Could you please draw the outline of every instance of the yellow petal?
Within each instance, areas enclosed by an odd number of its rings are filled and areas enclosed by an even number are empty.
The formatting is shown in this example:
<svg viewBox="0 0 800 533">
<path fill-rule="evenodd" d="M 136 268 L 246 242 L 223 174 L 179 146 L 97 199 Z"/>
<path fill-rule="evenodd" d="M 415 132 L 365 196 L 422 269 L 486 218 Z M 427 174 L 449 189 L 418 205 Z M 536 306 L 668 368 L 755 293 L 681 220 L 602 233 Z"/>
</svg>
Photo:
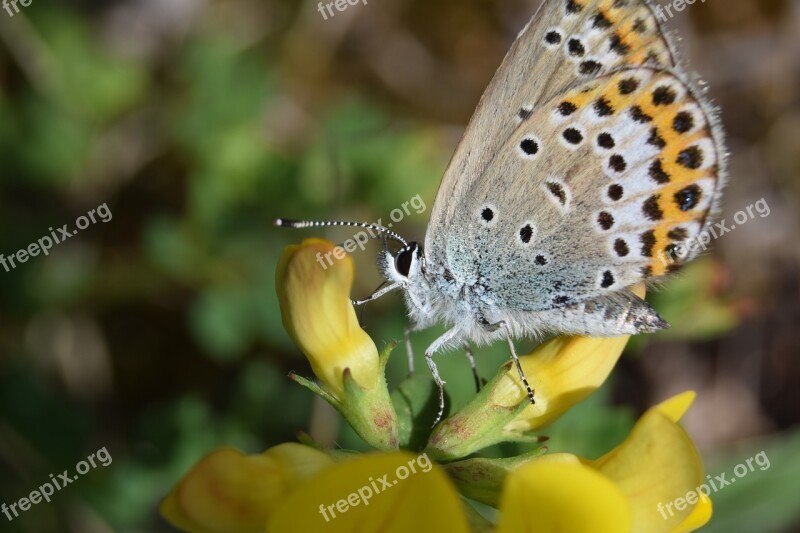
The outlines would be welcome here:
<svg viewBox="0 0 800 533">
<path fill-rule="evenodd" d="M 708 498 L 698 499 L 698 500 L 689 516 L 676 528 L 670 531 L 670 533 L 687 533 L 699 529 L 708 523 L 712 515 L 712 501 Z"/>
<path fill-rule="evenodd" d="M 688 410 L 696 397 L 696 393 L 693 391 L 687 391 L 666 400 L 654 407 L 654 409 L 657 409 L 674 422 L 678 422 Z"/>
<path fill-rule="evenodd" d="M 577 403 L 583 400 L 603 384 L 618 361 L 628 341 L 629 336 L 607 338 L 593 337 L 570 337 L 562 336 L 555 338 L 539 347 L 531 354 L 520 358 L 524 372 L 530 384 L 535 390 L 536 405 L 532 405 L 504 429 L 512 431 L 530 431 L 542 428 L 553 421 Z M 497 387 L 493 400 L 496 404 L 506 407 L 513 406 L 526 399 L 526 393 L 515 367 L 511 367 Z M 640 284 L 631 290 L 643 299 L 646 289 Z"/>
<path fill-rule="evenodd" d="M 305 239 L 300 246 L 288 246 L 281 258 L 276 275 L 276 285 L 285 328 L 310 361 L 313 371 L 325 387 L 339 399 L 343 394 L 343 373 L 346 368 L 350 369 L 355 380 L 361 387 L 371 389 L 377 386 L 379 379 L 379 359 L 377 349 L 371 339 L 360 326 L 350 300 L 354 269 L 352 260 L 342 249 L 320 239 Z"/>
<path fill-rule="evenodd" d="M 161 505 L 161 514 L 178 529 L 195 533 L 246 533 L 263 531 L 266 521 L 274 510 L 277 503 L 297 484 L 333 463 L 332 459 L 323 452 L 299 444 L 287 443 L 274 447 L 259 455 L 246 455 L 234 449 L 224 448 L 211 453 L 199 461 L 182 479 Z"/>
<path fill-rule="evenodd" d="M 526 377 L 535 391 L 536 404 L 525 409 L 506 429 L 510 430 L 527 431 L 541 428 L 553 421 L 574 405 L 584 399 L 602 385 L 617 362 L 628 340 L 628 336 L 615 338 L 557 337 L 539 347 L 531 354 L 520 358 Z M 511 367 L 495 390 L 494 403 L 508 408 L 528 398 L 515 367 Z"/>
<path fill-rule="evenodd" d="M 549 453 L 539 457 L 534 460 L 540 462 L 552 462 L 561 463 L 578 464 L 582 464 L 585 462 L 580 458 L 572 454 L 568 453 Z"/>
<path fill-rule="evenodd" d="M 466 533 L 468 529 L 466 516 L 456 490 L 443 471 L 424 456 L 416 456 L 403 451 L 386 454 L 365 455 L 339 464 L 326 470 L 297 489 L 285 500 L 269 522 L 267 529 L 270 533 L 286 533 L 300 531 L 335 531 L 339 533 L 378 531 L 385 533 L 436 533 L 443 532 Z"/>
<path fill-rule="evenodd" d="M 184 512 L 181 508 L 178 502 L 176 492 L 172 491 L 162 502 L 160 506 L 160 514 L 174 527 L 179 530 L 192 533 L 217 533 L 196 523 L 188 516 Z"/>
<path fill-rule="evenodd" d="M 559 457 L 537 459 L 508 475 L 501 500 L 498 533 L 534 532 L 539 533 L 631 533 L 631 511 L 625 497 L 612 481 L 566 454 L 559 454 Z"/>
<path fill-rule="evenodd" d="M 683 525 L 707 521 L 710 516 L 710 504 L 692 516 L 694 506 L 677 498 L 685 499 L 690 492 L 694 493 L 703 483 L 703 471 L 701 459 L 692 441 L 686 433 L 673 419 L 674 415 L 681 413 L 686 397 L 682 395 L 651 409 L 639 420 L 629 436 L 618 448 L 590 464 L 600 472 L 616 483 L 628 499 L 632 508 L 633 530 L 656 533 L 676 530 Z"/>
</svg>

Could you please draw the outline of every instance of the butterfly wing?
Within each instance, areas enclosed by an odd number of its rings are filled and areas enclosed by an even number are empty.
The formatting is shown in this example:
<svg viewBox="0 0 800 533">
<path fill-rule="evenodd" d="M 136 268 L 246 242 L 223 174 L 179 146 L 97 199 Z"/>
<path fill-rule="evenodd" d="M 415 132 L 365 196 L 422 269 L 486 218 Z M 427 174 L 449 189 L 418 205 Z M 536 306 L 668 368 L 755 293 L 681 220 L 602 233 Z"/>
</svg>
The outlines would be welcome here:
<svg viewBox="0 0 800 533">
<path fill-rule="evenodd" d="M 454 220 L 455 212 L 469 194 L 470 189 L 482 176 L 519 125 L 536 107 L 567 87 L 626 65 L 633 66 L 647 64 L 669 68 L 675 66 L 674 54 L 650 7 L 643 0 L 545 0 L 526 27 L 517 38 L 481 99 L 445 174 L 433 206 L 426 239 L 426 256 L 431 263 L 442 264 L 446 258 L 443 243 L 438 237 L 447 234 Z"/>
<path fill-rule="evenodd" d="M 515 131 L 480 180 L 472 185 L 462 210 L 453 217 L 454 227 L 469 228 L 444 242 L 449 266 L 452 273 L 485 285 L 498 305 L 523 310 L 543 310 L 596 298 L 673 270 L 698 253 L 698 248 L 677 248 L 699 237 L 719 196 L 722 154 L 713 116 L 682 80 L 673 72 L 646 67 L 621 70 L 577 86 L 540 105 Z"/>
<path fill-rule="evenodd" d="M 640 1 L 588 1 L 548 1 L 514 46 L 483 99 L 445 177 L 434 208 L 426 242 L 429 263 L 442 266 L 461 281 L 486 287 L 496 305 L 528 312 L 566 306 L 607 295 L 639 281 L 664 274 L 696 253 L 677 254 L 673 250 L 701 232 L 718 195 L 722 162 L 721 141 L 710 111 L 672 68 L 672 54 L 648 6 Z M 583 75 L 585 61 L 600 62 L 599 72 Z M 562 37 L 559 45 L 551 47 L 547 36 L 557 30 Z M 501 126 L 489 125 L 487 108 Z M 497 133 L 479 134 L 482 123 Z M 528 64 L 544 70 L 541 76 L 532 73 Z M 522 85 L 524 79 L 537 88 L 532 91 Z M 533 62 L 523 55 L 545 55 Z M 513 83 L 509 92 L 502 88 L 504 82 Z M 579 60 L 569 47 L 583 52 Z"/>
</svg>

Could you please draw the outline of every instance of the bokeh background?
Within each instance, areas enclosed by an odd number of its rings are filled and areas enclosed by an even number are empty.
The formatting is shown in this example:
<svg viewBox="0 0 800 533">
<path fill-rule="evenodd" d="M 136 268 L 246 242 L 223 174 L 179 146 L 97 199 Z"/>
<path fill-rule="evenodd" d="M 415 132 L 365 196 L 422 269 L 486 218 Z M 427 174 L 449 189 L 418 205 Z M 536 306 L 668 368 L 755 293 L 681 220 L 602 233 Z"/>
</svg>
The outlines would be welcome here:
<svg viewBox="0 0 800 533">
<path fill-rule="evenodd" d="M 324 20 L 315 2 L 295 0 L 35 0 L 13 17 L 0 10 L 0 252 L 8 255 L 104 203 L 114 216 L 8 272 L 0 269 L 0 502 L 11 503 L 103 446 L 114 462 L 88 474 L 10 523 L 0 514 L 0 532 L 170 532 L 156 506 L 184 470 L 205 453 L 224 444 L 255 452 L 307 432 L 327 445 L 360 449 L 364 446 L 328 408 L 286 378 L 290 370 L 311 376 L 310 367 L 283 330 L 274 289 L 274 269 L 284 246 L 314 234 L 341 242 L 348 232 L 279 230 L 270 224 L 278 216 L 375 221 L 418 194 L 430 209 L 442 172 L 482 92 L 513 39 L 538 5 L 538 0 L 370 0 Z M 688 388 L 699 395 L 685 422 L 712 475 L 726 472 L 763 449 L 772 467 L 754 472 L 714 495 L 715 517 L 705 531 L 800 532 L 800 126 L 800 3 L 796 0 L 706 0 L 676 14 L 667 25 L 680 33 L 683 56 L 710 85 L 710 95 L 721 108 L 732 156 L 725 217 L 763 198 L 771 209 L 715 242 L 712 250 L 650 298 L 674 327 L 665 333 L 634 339 L 607 386 L 548 430 L 553 447 L 596 457 L 619 442 L 645 407 Z M 369 306 L 363 324 L 378 344 L 401 337 L 405 320 L 400 298 L 394 295 Z M 448 354 L 439 363 L 456 406 L 474 394 L 468 365 L 461 354 Z M 357 255 L 356 297 L 368 294 L 380 283 L 374 264 L 378 243 Z M 500 345 L 477 352 L 481 374 L 488 378 L 508 355 Z M 409 238 L 423 239 L 428 212 L 408 216 L 397 228 Z M 389 366 L 395 384 L 404 375 L 404 354 L 398 349 Z M 415 336 L 417 355 L 439 331 Z"/>
</svg>

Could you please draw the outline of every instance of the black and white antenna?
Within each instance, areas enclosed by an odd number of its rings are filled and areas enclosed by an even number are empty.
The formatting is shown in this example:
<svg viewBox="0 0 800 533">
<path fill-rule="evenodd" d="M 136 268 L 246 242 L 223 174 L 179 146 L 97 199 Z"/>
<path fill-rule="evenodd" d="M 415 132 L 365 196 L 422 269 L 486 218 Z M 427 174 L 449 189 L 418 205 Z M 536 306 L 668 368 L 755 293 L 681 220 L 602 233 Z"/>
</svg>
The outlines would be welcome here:
<svg viewBox="0 0 800 533">
<path fill-rule="evenodd" d="M 314 227 L 341 226 L 356 227 L 375 230 L 403 244 L 405 248 L 409 244 L 398 234 L 382 226 L 375 224 L 341 221 L 308 221 L 292 220 L 279 218 L 275 220 L 274 225 L 280 227 L 285 227 L 298 229 Z"/>
</svg>

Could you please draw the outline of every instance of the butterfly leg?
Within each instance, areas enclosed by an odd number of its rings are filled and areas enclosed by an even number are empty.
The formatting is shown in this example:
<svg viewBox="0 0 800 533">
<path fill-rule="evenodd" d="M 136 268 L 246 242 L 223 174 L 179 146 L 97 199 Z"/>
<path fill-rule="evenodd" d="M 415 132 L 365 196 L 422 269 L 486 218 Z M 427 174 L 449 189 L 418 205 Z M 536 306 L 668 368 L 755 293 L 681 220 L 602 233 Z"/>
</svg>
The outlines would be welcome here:
<svg viewBox="0 0 800 533">
<path fill-rule="evenodd" d="M 481 385 L 481 381 L 478 373 L 473 351 L 468 343 L 465 343 L 464 346 L 465 353 L 470 363 L 475 383 L 476 388 L 476 392 L 480 392 Z"/>
<path fill-rule="evenodd" d="M 390 285 L 378 290 L 371 295 L 365 299 L 361 300 L 351 300 L 352 305 L 356 306 L 365 304 L 372 301 L 376 300 L 381 297 L 390 292 L 401 287 L 401 283 L 394 283 Z"/>
<path fill-rule="evenodd" d="M 407 354 L 408 366 L 408 376 L 409 378 L 413 376 L 415 368 L 414 367 L 413 350 L 410 337 L 411 332 L 415 330 L 411 325 L 404 330 L 404 342 Z"/>
<path fill-rule="evenodd" d="M 522 382 L 527 392 L 528 397 L 532 405 L 535 405 L 534 391 L 530 386 L 527 380 L 518 357 L 512 338 L 510 329 L 505 322 L 500 322 L 499 324 L 503 329 L 506 335 L 512 357 L 517 369 Z"/>
<path fill-rule="evenodd" d="M 438 369 L 432 357 L 434 353 L 438 351 L 455 337 L 457 330 L 454 328 L 449 330 L 433 342 L 425 352 L 425 356 L 427 364 L 437 386 L 439 398 L 439 409 L 435 420 L 432 426 L 436 426 L 442 418 L 444 411 L 444 390 L 443 386 L 445 383 L 439 375 Z"/>
</svg>

